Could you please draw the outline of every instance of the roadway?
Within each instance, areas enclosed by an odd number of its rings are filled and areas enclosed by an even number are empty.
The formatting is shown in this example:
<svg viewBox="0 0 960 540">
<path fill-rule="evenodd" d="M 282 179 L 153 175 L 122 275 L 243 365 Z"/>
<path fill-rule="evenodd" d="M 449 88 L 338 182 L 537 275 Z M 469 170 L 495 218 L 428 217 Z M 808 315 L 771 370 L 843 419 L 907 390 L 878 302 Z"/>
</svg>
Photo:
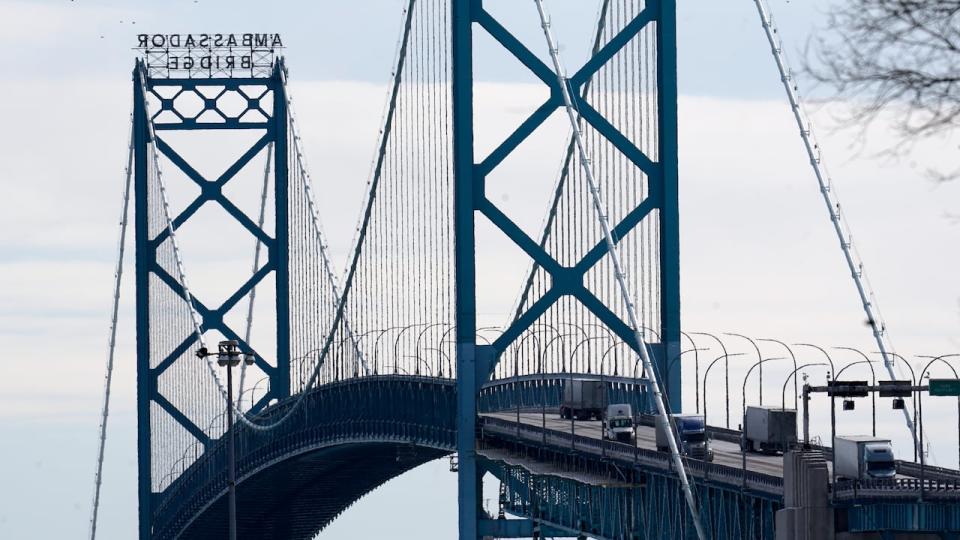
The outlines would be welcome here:
<svg viewBox="0 0 960 540">
<path fill-rule="evenodd" d="M 554 431 L 570 433 L 572 428 L 575 434 L 598 439 L 602 438 L 602 422 L 594 420 L 578 420 L 573 422 L 560 418 L 558 414 L 547 412 L 546 417 L 546 429 Z M 783 477 L 783 455 L 774 455 L 747 453 L 747 470 L 779 477 Z M 743 468 L 743 457 L 739 444 L 714 439 L 712 443 L 714 454 L 714 463 L 736 468 Z M 656 451 L 655 428 L 651 426 L 636 425 L 637 436 L 636 445 L 641 448 Z M 538 428 L 543 427 L 544 418 L 541 413 L 520 412 L 520 423 Z M 517 412 L 497 412 L 480 415 L 516 423 Z M 608 441 L 609 445 L 632 450 L 633 444 Z"/>
</svg>

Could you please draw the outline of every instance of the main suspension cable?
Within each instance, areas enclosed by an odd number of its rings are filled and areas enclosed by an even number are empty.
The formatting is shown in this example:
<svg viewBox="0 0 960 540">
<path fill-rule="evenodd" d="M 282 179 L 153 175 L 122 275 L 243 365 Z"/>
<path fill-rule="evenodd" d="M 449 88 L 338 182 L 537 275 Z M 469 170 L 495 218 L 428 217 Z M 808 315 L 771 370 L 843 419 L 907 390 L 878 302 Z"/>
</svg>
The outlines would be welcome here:
<svg viewBox="0 0 960 540">
<path fill-rule="evenodd" d="M 754 0 L 766 36 L 805 148 L 818 183 L 823 200 L 827 208 L 845 260 L 857 290 L 868 323 L 884 361 L 884 365 L 890 377 L 894 379 L 902 378 L 895 372 L 894 354 L 885 323 L 876 302 L 876 296 L 866 276 L 863 262 L 854 245 L 850 227 L 843 212 L 832 181 L 827 172 L 820 153 L 820 146 L 815 137 L 811 122 L 798 93 L 798 85 L 790 68 L 772 16 L 764 0 Z M 901 410 L 914 441 L 915 448 L 921 451 L 916 425 L 907 408 Z"/>
<path fill-rule="evenodd" d="M 90 528 L 90 540 L 95 540 L 98 516 L 104 457 L 105 453 L 106 436 L 115 353 L 118 316 L 122 278 L 130 193 L 134 150 L 133 135 L 133 117 L 132 112 L 130 116 L 131 126 L 131 131 L 128 143 L 128 152 L 119 229 L 118 253 L 115 268 L 111 321 L 108 342 L 108 349 L 104 385 L 104 394 L 100 425 L 97 457 L 94 484 L 94 491 L 91 509 Z"/>
<path fill-rule="evenodd" d="M 678 477 L 680 481 L 699 540 L 706 540 L 707 536 L 702 524 L 698 507 L 674 435 L 674 430 L 667 427 L 670 420 L 658 380 L 658 373 L 653 367 L 646 342 L 641 334 L 636 309 L 629 290 L 607 216 L 605 204 L 602 200 L 594 177 L 590 159 L 585 148 L 578 120 L 579 115 L 572 102 L 569 82 L 562 67 L 559 57 L 559 51 L 550 29 L 550 24 L 543 5 L 543 0 L 534 0 L 540 17 L 541 24 L 562 94 L 565 109 L 572 129 L 584 176 L 587 182 L 598 221 L 602 229 L 618 286 L 638 348 L 641 359 L 648 373 L 651 388 L 659 414 L 658 418 L 667 434 L 667 440 Z"/>
</svg>

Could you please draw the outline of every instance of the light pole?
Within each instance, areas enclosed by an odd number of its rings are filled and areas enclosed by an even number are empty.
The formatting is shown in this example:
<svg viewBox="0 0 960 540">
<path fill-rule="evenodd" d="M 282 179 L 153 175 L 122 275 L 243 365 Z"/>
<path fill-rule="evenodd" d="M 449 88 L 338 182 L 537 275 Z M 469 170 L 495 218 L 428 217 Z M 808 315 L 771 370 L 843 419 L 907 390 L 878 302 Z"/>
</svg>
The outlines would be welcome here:
<svg viewBox="0 0 960 540">
<path fill-rule="evenodd" d="M 681 331 L 681 336 L 686 337 L 690 343 L 694 352 L 694 368 L 695 390 L 695 413 L 699 415 L 700 409 L 700 403 L 699 398 L 700 394 L 699 381 L 699 357 L 697 353 L 700 351 L 705 351 L 709 349 L 700 348 L 688 333 Z"/>
<path fill-rule="evenodd" d="M 757 354 L 759 370 L 759 405 L 763 406 L 763 395 L 762 391 L 763 387 L 763 370 L 762 365 L 764 361 L 762 354 L 755 340 L 745 335 L 734 333 L 725 333 L 725 335 L 742 338 L 750 342 Z"/>
<path fill-rule="evenodd" d="M 703 398 L 704 424 L 707 425 L 707 421 L 708 403 L 707 399 L 708 379 L 709 373 L 712 368 L 719 360 L 723 359 L 726 367 L 730 356 L 740 356 L 745 354 L 743 353 L 724 353 L 723 355 L 719 356 L 709 364 L 705 371 L 703 379 L 703 384 L 704 394 Z M 729 430 L 729 392 L 725 396 L 726 406 L 728 413 L 726 426 Z"/>
<path fill-rule="evenodd" d="M 439 348 L 433 347 L 428 347 L 423 349 L 426 351 L 434 351 L 439 353 L 438 360 L 438 377 L 443 378 L 444 371 L 443 370 L 443 361 L 446 360 L 450 376 L 453 376 L 453 371 L 452 364 L 449 357 L 446 352 Z"/>
<path fill-rule="evenodd" d="M 743 476 L 743 485 L 746 486 L 746 457 L 748 449 L 753 446 L 748 437 L 748 424 L 746 421 L 746 386 L 749 376 L 753 369 L 769 361 L 782 360 L 787 359 L 782 357 L 761 359 L 750 367 L 745 375 L 742 390 L 742 408 L 743 414 L 742 433 L 743 443 L 741 448 Z M 762 379 L 759 387 L 762 392 Z"/>
<path fill-rule="evenodd" d="M 428 333 L 431 329 L 436 327 L 449 325 L 447 323 L 442 322 L 440 323 L 433 323 L 426 326 L 418 335 L 415 344 L 415 350 L 414 354 L 419 357 L 420 353 L 420 342 L 424 335 Z"/>
<path fill-rule="evenodd" d="M 769 342 L 778 344 L 787 350 L 793 363 L 794 369 L 794 373 L 799 370 L 795 354 L 792 349 L 785 343 L 777 339 L 761 338 L 757 342 Z M 794 410 L 798 410 L 798 385 L 796 377 L 794 377 Z M 782 408 L 785 409 L 785 400 L 782 405 Z"/>
<path fill-rule="evenodd" d="M 233 412 L 234 406 L 233 399 L 232 368 L 239 365 L 242 356 L 245 364 L 250 365 L 254 363 L 254 355 L 247 353 L 240 353 L 238 340 L 228 340 L 218 343 L 217 361 L 218 365 L 227 367 L 227 427 L 228 449 L 228 516 L 229 540 L 236 540 L 237 536 L 236 509 L 236 484 L 235 441 L 233 425 Z M 202 359 L 214 354 L 207 351 L 206 347 L 201 347 L 196 353 L 198 357 Z"/>
<path fill-rule="evenodd" d="M 804 343 L 797 343 L 793 346 L 803 347 L 807 347 L 815 349 L 822 353 L 831 367 L 830 376 L 832 379 L 836 379 L 834 375 L 836 372 L 834 363 L 832 359 L 825 349 L 819 346 L 814 344 Z"/>
<path fill-rule="evenodd" d="M 872 377 L 872 384 L 876 386 L 876 377 L 873 365 L 874 361 L 869 359 L 866 355 L 856 349 L 845 347 L 835 347 L 835 349 L 853 351 L 863 356 L 864 360 L 851 363 L 841 368 L 834 378 L 835 384 L 840 380 L 839 378 L 840 374 L 848 368 L 855 365 L 862 364 L 867 364 L 870 369 Z M 876 393 L 871 392 L 872 415 L 872 435 L 876 437 Z"/>
<path fill-rule="evenodd" d="M 729 356 L 723 341 L 713 334 L 704 332 L 692 332 L 691 335 L 699 335 L 709 337 L 717 342 L 723 352 L 723 356 L 720 358 L 728 358 Z M 725 360 L 724 365 L 724 381 L 725 393 L 729 398 L 729 365 L 728 360 Z M 729 400 L 727 400 L 726 407 L 726 427 L 729 428 L 730 424 L 730 417 Z M 704 409 L 706 409 L 706 403 L 704 398 Z M 706 381 L 706 373 L 703 380 Z M 706 393 L 706 387 L 704 387 L 704 393 Z"/>
<path fill-rule="evenodd" d="M 668 363 L 666 373 L 665 380 L 666 382 L 665 387 L 670 388 L 669 382 L 674 364 L 679 361 L 683 355 L 688 353 L 693 352 L 695 357 L 699 351 L 705 351 L 709 349 L 702 349 L 694 347 L 694 348 L 683 351 L 676 356 Z M 695 411 L 699 414 L 699 401 Z M 698 399 L 698 394 L 694 396 Z M 695 377 L 699 376 L 695 373 Z M 682 402 L 682 394 L 681 396 L 681 404 Z M 697 386 L 699 386 L 698 381 L 697 382 Z M 682 364 L 681 369 L 682 371 Z"/>
<path fill-rule="evenodd" d="M 539 352 L 538 356 L 542 356 L 542 351 L 540 338 L 535 332 L 531 332 L 518 341 L 514 347 L 514 379 L 511 385 L 513 390 L 514 400 L 516 404 L 516 422 L 517 436 L 519 441 L 521 418 L 520 394 L 517 388 L 519 373 L 519 352 L 524 342 L 528 339 L 532 337 L 536 343 Z"/>
<path fill-rule="evenodd" d="M 786 377 L 782 390 L 782 406 L 781 408 L 785 410 L 785 395 L 787 387 L 791 378 L 793 378 L 796 386 L 796 375 L 798 371 L 807 367 L 818 366 L 826 366 L 829 364 L 822 362 L 816 362 L 814 363 L 809 363 L 801 365 L 797 367 Z M 795 408 L 796 411 L 796 405 Z"/>
<path fill-rule="evenodd" d="M 541 355 L 546 354 L 554 341 L 561 340 L 561 344 L 564 343 L 563 339 L 576 335 L 572 333 L 566 333 L 564 334 L 559 334 L 551 338 L 544 347 Z M 575 441 L 574 437 L 575 433 L 575 416 L 572 411 L 570 411 L 571 429 L 571 448 L 575 448 Z M 568 373 L 572 392 L 573 378 L 573 372 L 572 357 L 571 360 L 571 369 Z M 563 394 L 561 394 L 560 399 L 561 408 L 559 409 L 562 411 Z M 563 351 L 561 351 L 561 358 L 563 358 Z M 545 415 L 543 421 L 545 425 Z"/>
<path fill-rule="evenodd" d="M 413 328 L 424 326 L 429 326 L 428 324 L 420 323 L 414 323 L 404 327 L 399 331 L 395 340 L 394 349 L 394 360 L 395 374 L 396 372 L 396 368 L 400 363 L 401 356 L 399 353 L 399 344 L 402 337 L 404 333 Z"/>
<path fill-rule="evenodd" d="M 831 367 L 830 373 L 828 375 L 828 385 L 830 380 L 836 380 L 835 376 L 836 372 L 835 365 L 831 357 L 824 348 L 814 344 L 806 343 L 798 343 L 793 346 L 813 348 L 818 351 L 824 356 Z M 831 434 L 831 449 L 833 449 L 835 442 L 835 399 L 833 395 L 830 395 Z M 805 414 L 807 414 L 809 402 L 805 400 Z M 805 438 L 808 436 L 807 426 L 805 426 Z M 832 474 L 832 481 L 835 482 L 835 474 Z M 808 442 L 805 440 L 805 444 Z"/>
<path fill-rule="evenodd" d="M 379 374 L 378 366 L 379 346 L 379 342 L 384 335 L 393 330 L 404 328 L 403 326 L 393 326 L 380 330 L 378 335 L 374 342 L 374 375 Z"/>
<path fill-rule="evenodd" d="M 416 360 L 415 364 L 414 375 L 419 376 L 420 374 L 420 365 L 423 364 L 427 369 L 427 373 L 433 378 L 433 374 L 432 367 L 424 359 L 419 356 L 413 355 L 404 355 L 400 358 L 407 358 Z"/>
</svg>

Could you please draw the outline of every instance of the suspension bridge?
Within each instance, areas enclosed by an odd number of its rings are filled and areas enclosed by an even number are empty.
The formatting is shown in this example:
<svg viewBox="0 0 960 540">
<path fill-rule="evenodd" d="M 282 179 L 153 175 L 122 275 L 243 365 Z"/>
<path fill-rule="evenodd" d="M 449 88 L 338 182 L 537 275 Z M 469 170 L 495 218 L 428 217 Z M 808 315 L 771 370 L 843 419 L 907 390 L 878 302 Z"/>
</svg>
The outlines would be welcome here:
<svg viewBox="0 0 960 540">
<path fill-rule="evenodd" d="M 807 440 L 782 455 L 752 452 L 729 409 L 739 390 L 727 371 L 730 357 L 721 338 L 681 331 L 675 0 L 602 0 L 587 62 L 567 74 L 544 5 L 536 2 L 549 58 L 535 54 L 477 0 L 408 0 L 368 189 L 345 273 L 332 266 L 317 200 L 334 179 L 310 176 L 283 57 L 270 53 L 243 64 L 157 64 L 158 51 L 146 51 L 133 70 L 133 107 L 117 281 L 119 295 L 128 209 L 132 200 L 136 296 L 139 535 L 141 539 L 226 538 L 234 507 L 239 538 L 312 538 L 375 487 L 426 462 L 447 456 L 458 478 L 459 538 L 584 537 L 611 539 L 898 537 L 917 533 L 955 539 L 960 529 L 960 472 L 930 465 L 920 456 L 896 461 L 897 477 L 880 481 L 835 478 L 830 442 Z M 483 156 L 475 150 L 474 59 L 481 34 L 522 65 L 548 90 L 543 103 Z M 541 194 L 547 217 L 533 234 L 487 195 L 486 184 L 554 112 L 571 121 L 554 190 Z M 898 365 L 828 180 L 768 13 L 758 0 L 759 13 L 824 197 L 880 351 L 877 360 L 892 371 Z M 250 275 L 223 294 L 209 294 L 180 247 L 190 235 L 218 244 L 201 215 L 211 208 L 251 250 Z M 529 262 L 514 306 L 495 327 L 478 322 L 478 299 L 497 284 L 476 270 L 483 252 L 479 224 L 493 229 Z M 600 381 L 609 403 L 629 403 L 637 414 L 632 442 L 608 441 L 601 422 L 561 416 L 564 391 L 576 380 Z M 723 390 L 728 407 L 705 418 L 714 458 L 705 462 L 682 453 L 669 414 L 681 412 L 681 381 L 692 376 L 698 414 L 709 385 Z M 244 356 L 236 382 L 213 355 L 202 355 L 226 339 Z M 209 168 L 203 144 L 241 141 L 227 166 Z M 496 512 L 480 504 L 484 478 L 501 483 Z M 923 377 L 913 376 L 905 427 L 917 438 L 913 410 Z M 117 320 L 115 308 L 101 438 L 104 443 Z M 782 344 L 794 364 L 791 406 L 798 408 L 798 361 L 791 346 Z M 715 345 L 724 351 L 708 366 L 689 359 Z M 178 205 L 176 178 L 196 196 Z M 666 452 L 655 436 L 657 422 L 669 433 Z M 233 187 L 244 182 L 260 196 L 244 197 Z M 727 375 L 706 380 L 717 360 Z M 99 495 L 95 495 L 91 537 L 95 537 Z M 764 358 L 757 347 L 757 374 L 762 382 Z"/>
</svg>

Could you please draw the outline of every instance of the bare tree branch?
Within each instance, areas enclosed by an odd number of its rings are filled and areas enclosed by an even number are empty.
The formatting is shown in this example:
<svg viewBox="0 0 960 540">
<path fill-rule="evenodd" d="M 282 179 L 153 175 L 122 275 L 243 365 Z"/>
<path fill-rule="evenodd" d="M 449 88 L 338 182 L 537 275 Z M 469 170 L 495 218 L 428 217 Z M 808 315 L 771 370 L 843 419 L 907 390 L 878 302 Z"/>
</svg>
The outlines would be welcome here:
<svg viewBox="0 0 960 540">
<path fill-rule="evenodd" d="M 960 127 L 960 0 L 847 0 L 829 12 L 827 28 L 815 39 L 807 60 L 807 73 L 817 81 L 833 88 L 837 97 L 853 102 L 854 110 L 846 122 L 851 125 L 869 126 L 881 112 L 893 109 L 897 112 L 896 127 L 900 136 L 899 146 L 909 148 L 918 139 L 949 133 Z M 959 171 L 933 173 L 939 181 L 960 176 Z"/>
</svg>

